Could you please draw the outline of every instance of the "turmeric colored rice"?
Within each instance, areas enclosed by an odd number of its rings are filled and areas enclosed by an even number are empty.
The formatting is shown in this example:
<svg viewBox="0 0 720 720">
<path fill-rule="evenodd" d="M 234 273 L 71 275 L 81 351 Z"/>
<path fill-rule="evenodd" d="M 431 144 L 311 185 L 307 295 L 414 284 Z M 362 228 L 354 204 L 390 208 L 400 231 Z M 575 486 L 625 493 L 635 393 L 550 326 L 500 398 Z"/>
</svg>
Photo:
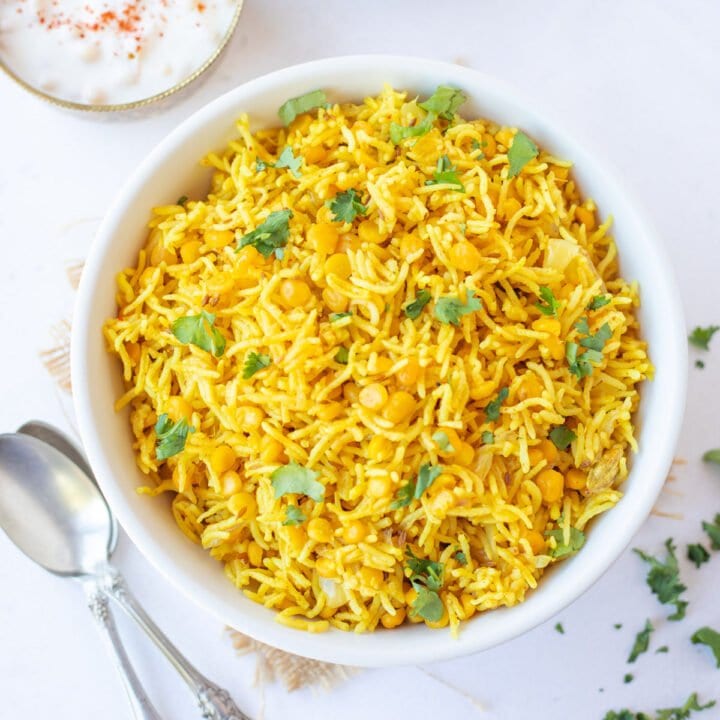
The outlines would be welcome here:
<svg viewBox="0 0 720 720">
<path fill-rule="evenodd" d="M 276 611 L 279 622 L 314 632 L 333 627 L 361 632 L 416 622 L 455 629 L 473 614 L 522 602 L 548 566 L 581 551 L 589 521 L 617 504 L 635 443 L 633 419 L 640 384 L 653 373 L 637 320 L 638 288 L 619 277 L 617 250 L 591 199 L 582 198 L 568 161 L 553 157 L 516 129 L 461 115 L 388 88 L 356 105 L 322 103 L 276 127 L 251 131 L 248 117 L 242 116 L 230 146 L 203 161 L 213 172 L 207 196 L 155 208 L 136 265 L 118 274 L 118 314 L 104 326 L 109 349 L 121 359 L 126 389 L 116 408 L 128 408 L 139 468 L 148 476 L 147 495 L 171 494 L 173 516 L 183 533 L 223 564 L 228 578 L 250 598 Z"/>
</svg>

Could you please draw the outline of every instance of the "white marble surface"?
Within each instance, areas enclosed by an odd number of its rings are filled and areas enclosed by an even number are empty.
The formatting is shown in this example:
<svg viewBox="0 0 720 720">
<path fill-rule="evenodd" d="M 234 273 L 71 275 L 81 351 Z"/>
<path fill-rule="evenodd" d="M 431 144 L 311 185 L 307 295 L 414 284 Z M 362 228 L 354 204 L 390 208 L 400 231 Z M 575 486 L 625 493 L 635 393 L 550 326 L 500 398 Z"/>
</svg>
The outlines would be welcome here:
<svg viewBox="0 0 720 720">
<path fill-rule="evenodd" d="M 140 118 L 107 119 L 66 113 L 37 101 L 0 76 L 0 239 L 3 261 L 0 265 L 1 388 L 0 431 L 10 431 L 32 416 L 70 427 L 70 403 L 55 388 L 38 359 L 38 351 L 49 344 L 49 327 L 70 316 L 73 296 L 62 269 L 68 260 L 85 256 L 95 224 L 123 179 L 158 140 L 201 105 L 239 83 L 275 68 L 323 56 L 365 52 L 407 53 L 460 62 L 502 77 L 561 120 L 576 136 L 589 138 L 612 162 L 652 214 L 676 266 L 689 325 L 719 323 L 720 206 L 717 201 L 717 168 L 720 164 L 720 98 L 718 91 L 720 5 L 710 0 L 629 0 L 623 3 L 577 0 L 534 3 L 515 0 L 381 2 L 248 0 L 237 33 L 211 78 L 180 101 Z M 629 550 L 596 586 L 555 620 L 504 646 L 476 656 L 420 668 L 364 671 L 330 692 L 306 690 L 288 694 L 280 684 L 253 687 L 255 658 L 237 658 L 221 626 L 176 595 L 123 536 L 115 557 L 142 601 L 170 636 L 204 672 L 228 688 L 249 712 L 274 720 L 288 717 L 322 719 L 473 717 L 501 720 L 601 719 L 607 709 L 627 705 L 639 711 L 680 704 L 692 690 L 720 701 L 720 674 L 707 651 L 688 643 L 693 630 L 708 623 L 720 629 L 717 599 L 720 553 L 698 571 L 683 558 L 686 544 L 700 539 L 700 520 L 720 511 L 720 474 L 698 461 L 703 450 L 720 444 L 715 396 L 720 378 L 720 339 L 702 371 L 691 367 L 686 421 L 677 455 L 687 459 L 657 505 L 682 519 L 651 517 L 632 544 L 657 552 L 669 534 L 679 543 L 690 603 L 687 620 L 672 624 L 645 585 L 640 561 Z M 0 536 L 0 718 L 30 718 L 122 720 L 130 716 L 121 687 L 84 606 L 79 588 L 36 569 Z M 183 688 L 155 652 L 120 618 L 127 645 L 164 718 L 186 720 L 200 717 Z M 648 616 L 658 626 L 651 647 L 670 645 L 669 655 L 646 654 L 632 668 L 624 664 L 634 636 Z M 565 625 L 564 636 L 552 629 L 557 619 Z M 630 684 L 622 684 L 628 670 L 637 678 Z M 720 719 L 720 708 L 700 717 Z"/>
</svg>

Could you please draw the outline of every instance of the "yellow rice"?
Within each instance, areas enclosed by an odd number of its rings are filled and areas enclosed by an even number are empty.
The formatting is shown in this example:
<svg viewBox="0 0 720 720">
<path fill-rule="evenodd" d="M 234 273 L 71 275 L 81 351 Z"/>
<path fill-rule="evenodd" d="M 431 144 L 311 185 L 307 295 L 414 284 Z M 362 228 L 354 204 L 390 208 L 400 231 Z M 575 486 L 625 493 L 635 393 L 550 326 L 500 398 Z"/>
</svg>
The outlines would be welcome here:
<svg viewBox="0 0 720 720">
<path fill-rule="evenodd" d="M 508 179 L 507 150 L 516 131 L 485 120 L 439 120 L 428 134 L 395 145 L 388 139 L 390 122 L 411 125 L 426 116 L 415 100 L 387 88 L 378 96 L 301 115 L 287 127 L 251 131 L 245 115 L 237 122 L 237 136 L 223 152 L 205 158 L 213 177 L 207 198 L 154 208 L 147 243 L 134 266 L 118 275 L 118 314 L 104 329 L 110 349 L 121 359 L 127 388 L 116 408 L 129 407 L 138 465 L 150 478 L 147 494 L 171 493 L 173 514 L 181 530 L 223 564 L 229 579 L 252 599 L 277 611 L 280 622 L 313 631 L 336 628 L 365 632 L 421 619 L 410 612 L 414 596 L 405 571 L 406 544 L 418 556 L 444 563 L 443 616 L 432 627 L 457 626 L 476 612 L 520 603 L 552 562 L 557 540 L 545 531 L 561 527 L 564 541 L 618 501 L 630 451 L 635 449 L 632 415 L 638 404 L 638 384 L 652 373 L 636 317 L 637 288 L 619 278 L 616 248 L 592 201 L 582 197 L 570 173 L 570 164 L 541 151 L 516 178 Z M 613 331 L 591 376 L 581 380 L 569 371 L 564 342 L 577 336 L 574 324 L 587 315 L 593 332 L 605 322 Z M 294 212 L 283 260 L 237 249 L 239 239 L 281 208 Z M 228 343 L 222 358 L 178 341 L 169 330 L 174 319 L 209 310 Z M 290 460 L 318 472 L 326 489 L 323 503 L 299 496 L 275 498 L 269 475 Z M 163 462 L 156 461 L 154 424 L 162 412 L 177 420 L 180 397 L 189 405 L 192 427 L 184 451 Z M 413 412 L 397 423 L 358 402 L 358 391 L 371 384 L 412 394 Z M 439 296 L 465 297 L 472 289 L 483 309 L 462 317 L 459 327 L 438 322 L 431 309 Z M 442 466 L 442 474 L 417 501 L 399 510 L 390 507 L 397 492 L 427 463 Z M 351 224 L 335 222 L 326 201 L 353 187 L 369 210 Z M 426 185 L 442 155 L 450 156 L 466 192 L 444 185 Z M 560 498 L 547 503 L 536 480 L 553 464 L 566 481 Z M 287 279 L 303 280 L 312 293 L 299 307 L 282 301 L 279 287 Z M 298 178 L 289 169 L 257 168 L 257 160 L 272 163 L 287 144 L 303 162 Z M 561 303 L 557 322 L 550 322 L 536 308 L 541 286 L 549 286 Z M 566 422 L 578 437 L 567 452 L 557 452 L 547 438 L 551 429 Z M 273 364 L 246 381 L 241 375 L 248 352 L 268 353 Z M 463 242 L 480 250 L 478 266 L 466 273 L 452 261 Z M 330 251 L 346 254 L 352 270 L 347 280 L 324 269 Z M 424 288 L 434 299 L 413 322 L 402 310 Z M 488 421 L 484 410 L 505 386 L 509 391 L 497 422 Z M 300 504 L 309 521 L 297 526 L 283 525 L 287 504 Z M 432 435 L 444 430 L 461 451 L 443 454 Z M 353 315 L 331 323 L 327 298 Z M 211 461 L 218 446 L 230 447 L 232 466 Z M 600 294 L 609 294 L 612 302 L 591 313 L 585 307 Z M 347 366 L 334 361 L 339 346 L 350 350 Z M 568 472 L 575 468 L 575 487 L 568 488 Z M 594 473 L 591 487 L 581 485 L 587 472 Z M 325 227 L 326 242 L 321 241 L 314 225 Z"/>
</svg>

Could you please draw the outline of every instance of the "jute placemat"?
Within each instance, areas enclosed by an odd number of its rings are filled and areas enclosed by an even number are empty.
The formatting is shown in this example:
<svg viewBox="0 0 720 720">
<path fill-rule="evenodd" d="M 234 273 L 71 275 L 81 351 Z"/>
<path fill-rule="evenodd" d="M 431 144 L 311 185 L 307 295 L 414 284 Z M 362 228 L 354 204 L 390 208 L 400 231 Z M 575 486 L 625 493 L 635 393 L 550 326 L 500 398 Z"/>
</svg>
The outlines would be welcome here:
<svg viewBox="0 0 720 720">
<path fill-rule="evenodd" d="M 326 663 L 294 655 L 264 644 L 228 627 L 228 634 L 233 645 L 237 652 L 242 655 L 253 653 L 257 656 L 256 675 L 256 683 L 260 686 L 279 679 L 289 692 L 305 687 L 314 686 L 327 689 L 347 679 L 352 674 L 358 672 L 357 668 Z M 61 391 L 72 394 L 72 387 L 70 369 L 70 343 L 71 321 L 65 320 L 50 329 L 51 343 L 48 348 L 40 351 L 39 356 L 44 366 Z M 83 262 L 79 260 L 73 260 L 68 262 L 65 268 L 67 278 L 73 289 L 77 289 L 82 272 Z"/>
</svg>

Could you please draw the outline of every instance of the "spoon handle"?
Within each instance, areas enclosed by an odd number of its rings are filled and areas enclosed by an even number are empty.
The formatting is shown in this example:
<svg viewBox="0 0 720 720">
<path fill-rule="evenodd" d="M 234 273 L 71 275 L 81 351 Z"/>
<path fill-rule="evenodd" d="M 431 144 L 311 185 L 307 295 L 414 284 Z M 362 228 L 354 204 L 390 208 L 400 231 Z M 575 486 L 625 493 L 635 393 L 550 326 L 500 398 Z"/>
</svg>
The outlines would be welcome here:
<svg viewBox="0 0 720 720">
<path fill-rule="evenodd" d="M 107 597 L 101 588 L 95 583 L 86 583 L 84 587 L 88 605 L 104 637 L 112 651 L 136 720 L 161 720 L 160 716 L 156 711 L 144 690 L 131 664 L 118 634 L 113 617 L 110 610 Z"/>
<path fill-rule="evenodd" d="M 227 691 L 212 682 L 198 671 L 180 652 L 157 626 L 130 592 L 124 579 L 116 569 L 108 568 L 101 578 L 103 590 L 114 599 L 154 642 L 195 694 L 199 706 L 205 720 L 252 720 L 238 708 Z"/>
</svg>

